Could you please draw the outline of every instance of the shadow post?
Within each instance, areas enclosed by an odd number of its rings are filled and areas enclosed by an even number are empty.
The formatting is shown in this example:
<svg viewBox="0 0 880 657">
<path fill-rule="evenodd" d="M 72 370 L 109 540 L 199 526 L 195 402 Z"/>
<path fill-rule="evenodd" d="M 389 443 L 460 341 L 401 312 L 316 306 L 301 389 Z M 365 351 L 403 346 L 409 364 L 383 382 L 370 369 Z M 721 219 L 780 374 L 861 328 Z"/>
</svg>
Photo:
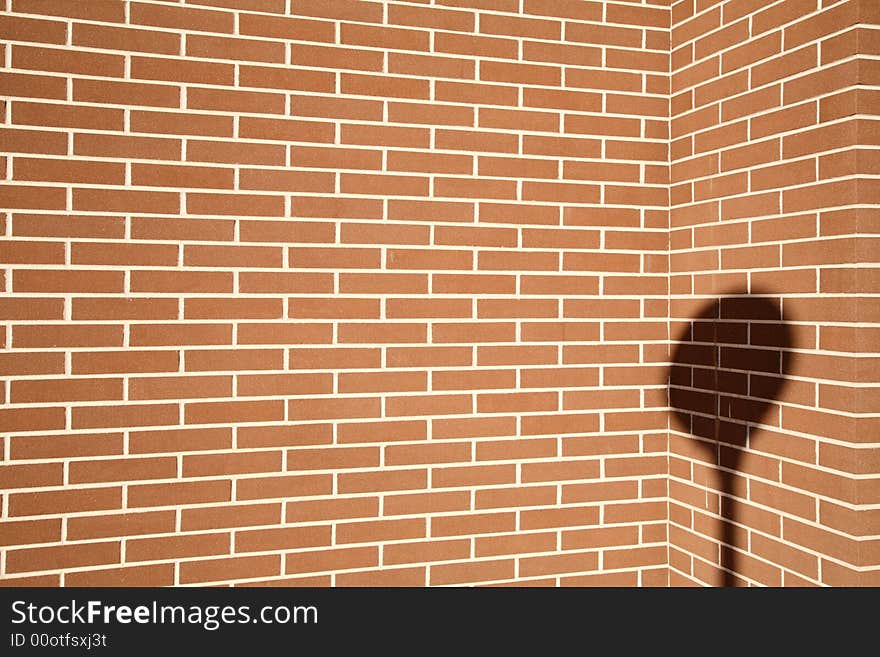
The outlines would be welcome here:
<svg viewBox="0 0 880 657">
<path fill-rule="evenodd" d="M 724 297 L 709 300 L 676 337 L 669 373 L 669 403 L 680 429 L 690 434 L 703 449 L 709 452 L 719 476 L 721 497 L 719 506 L 722 528 L 720 533 L 719 564 L 725 573 L 724 586 L 734 586 L 738 571 L 737 552 L 734 546 L 736 517 L 731 500 L 746 448 L 754 448 L 754 425 L 766 423 L 784 386 L 791 363 L 790 351 L 793 346 L 793 330 L 784 317 L 780 300 L 760 293 L 735 292 Z M 721 458 L 724 453 L 731 455 L 728 459 Z"/>
</svg>

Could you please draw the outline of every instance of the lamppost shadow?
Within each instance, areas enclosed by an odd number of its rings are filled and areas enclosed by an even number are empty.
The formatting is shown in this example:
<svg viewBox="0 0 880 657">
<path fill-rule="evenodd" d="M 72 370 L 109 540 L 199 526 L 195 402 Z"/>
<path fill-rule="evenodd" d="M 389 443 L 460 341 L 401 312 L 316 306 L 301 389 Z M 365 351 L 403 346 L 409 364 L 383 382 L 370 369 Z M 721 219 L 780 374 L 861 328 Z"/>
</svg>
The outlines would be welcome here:
<svg viewBox="0 0 880 657">
<path fill-rule="evenodd" d="M 780 300 L 763 294 L 735 291 L 705 304 L 694 318 L 684 325 L 677 336 L 669 373 L 669 402 L 673 412 L 673 428 L 689 433 L 712 461 L 719 476 L 721 524 L 719 554 L 719 562 L 724 572 L 724 586 L 735 585 L 739 566 L 735 544 L 736 505 L 732 501 L 736 479 L 742 463 L 743 449 L 760 442 L 760 431 L 753 425 L 764 424 L 779 407 L 775 403 L 785 385 L 792 364 L 793 330 L 783 314 Z"/>
</svg>

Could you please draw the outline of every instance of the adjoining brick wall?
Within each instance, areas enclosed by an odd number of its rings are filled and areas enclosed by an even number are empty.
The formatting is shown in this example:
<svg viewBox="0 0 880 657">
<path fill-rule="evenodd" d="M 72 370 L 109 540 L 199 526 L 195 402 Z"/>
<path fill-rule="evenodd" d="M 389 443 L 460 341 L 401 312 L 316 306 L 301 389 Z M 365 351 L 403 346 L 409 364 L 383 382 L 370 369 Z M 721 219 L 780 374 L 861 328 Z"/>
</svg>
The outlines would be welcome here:
<svg viewBox="0 0 880 657">
<path fill-rule="evenodd" d="M 431 0 L 399 2 L 344 0 L 0 0 L 2 277 L 0 583 L 8 585 L 443 585 L 878 584 L 880 575 L 878 426 L 877 131 L 879 3 L 874 0 L 619 0 Z M 691 361 L 710 352 L 722 365 Z"/>
<path fill-rule="evenodd" d="M 811 0 L 706 2 L 686 0 L 672 5 L 670 312 L 673 340 L 710 298 L 733 296 L 719 318 L 730 336 L 750 325 L 745 350 L 721 346 L 722 369 L 729 375 L 720 422 L 712 422 L 711 414 L 695 413 L 692 425 L 673 423 L 670 441 L 670 583 L 722 583 L 866 585 L 880 583 L 878 428 L 878 285 L 877 158 L 880 4 L 874 0 L 836 2 Z M 786 346 L 776 370 L 733 379 L 732 371 L 750 368 L 734 358 Z M 754 294 L 764 297 L 781 315 L 752 316 L 743 306 Z M 696 379 L 679 383 L 694 396 L 707 388 Z M 779 345 L 781 319 L 789 326 L 791 345 Z M 737 337 L 717 339 L 717 344 L 737 345 Z M 765 393 L 781 386 L 777 402 Z M 754 405 L 765 396 L 766 412 Z M 748 421 L 761 423 L 747 432 Z M 721 495 L 725 475 L 729 491 Z"/>
<path fill-rule="evenodd" d="M 504 0 L 373 2 L 346 0 L 2 0 L 3 233 L 2 472 L 2 572 L 4 584 L 97 585 L 240 583 L 347 585 L 497 583 L 650 585 L 667 583 L 667 315 L 669 2 L 563 2 Z"/>
</svg>

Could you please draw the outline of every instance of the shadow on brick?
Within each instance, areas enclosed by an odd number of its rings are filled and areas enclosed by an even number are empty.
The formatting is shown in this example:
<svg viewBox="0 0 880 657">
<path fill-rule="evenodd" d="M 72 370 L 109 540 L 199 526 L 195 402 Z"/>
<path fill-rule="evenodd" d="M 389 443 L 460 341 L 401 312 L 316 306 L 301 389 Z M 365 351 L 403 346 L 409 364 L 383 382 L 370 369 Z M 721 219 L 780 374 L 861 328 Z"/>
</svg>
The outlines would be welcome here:
<svg viewBox="0 0 880 657">
<path fill-rule="evenodd" d="M 739 554 L 747 552 L 746 532 L 737 530 L 737 499 L 747 499 L 745 479 L 739 475 L 747 450 L 761 444 L 761 425 L 778 426 L 780 409 L 777 401 L 784 387 L 793 362 L 793 333 L 789 318 L 785 317 L 781 300 L 762 293 L 733 292 L 720 298 L 712 299 L 674 335 L 674 346 L 669 375 L 669 402 L 673 411 L 671 429 L 691 435 L 707 461 L 715 466 L 721 507 L 713 510 L 720 515 L 717 537 L 720 543 L 720 565 L 724 574 L 719 583 L 729 587 L 745 582 L 738 576 Z"/>
</svg>

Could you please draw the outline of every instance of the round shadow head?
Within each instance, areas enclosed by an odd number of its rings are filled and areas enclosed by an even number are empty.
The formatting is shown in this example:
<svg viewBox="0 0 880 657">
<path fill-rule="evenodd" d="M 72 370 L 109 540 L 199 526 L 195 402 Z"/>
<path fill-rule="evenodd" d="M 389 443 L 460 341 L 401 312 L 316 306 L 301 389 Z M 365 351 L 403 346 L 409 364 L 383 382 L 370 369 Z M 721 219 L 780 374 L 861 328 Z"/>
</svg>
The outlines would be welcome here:
<svg viewBox="0 0 880 657">
<path fill-rule="evenodd" d="M 784 318 L 779 300 L 763 295 L 732 295 L 709 301 L 691 321 L 684 324 L 676 338 L 670 370 L 669 397 L 673 413 L 673 428 L 703 438 L 738 445 L 746 445 L 748 425 L 772 421 L 769 414 L 778 412 L 775 402 L 783 387 L 791 364 L 792 330 Z"/>
</svg>

